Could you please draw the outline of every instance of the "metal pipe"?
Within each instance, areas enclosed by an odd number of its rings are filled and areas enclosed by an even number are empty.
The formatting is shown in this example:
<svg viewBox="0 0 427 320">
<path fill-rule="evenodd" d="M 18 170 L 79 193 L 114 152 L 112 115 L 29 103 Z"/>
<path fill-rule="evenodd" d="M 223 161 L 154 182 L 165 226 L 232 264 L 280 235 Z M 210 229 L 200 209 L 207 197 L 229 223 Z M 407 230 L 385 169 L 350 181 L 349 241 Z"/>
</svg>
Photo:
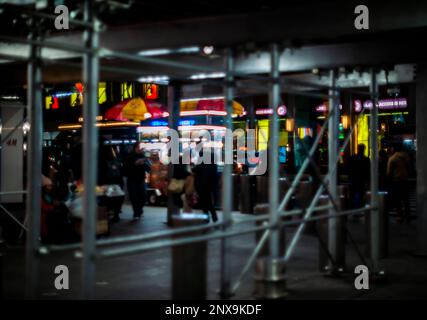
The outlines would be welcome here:
<svg viewBox="0 0 427 320">
<path fill-rule="evenodd" d="M 88 50 L 84 57 L 83 65 L 84 65 L 83 71 L 84 83 L 86 87 L 86 94 L 83 111 L 84 112 L 83 133 L 83 182 L 84 186 L 83 201 L 83 238 L 82 285 L 84 298 L 90 299 L 94 298 L 95 292 L 95 264 L 96 242 L 97 205 L 95 192 L 97 181 L 98 130 L 96 124 L 96 118 L 98 114 L 98 94 L 99 64 L 98 57 L 95 51 L 99 46 L 98 32 L 95 27 L 90 30 L 85 30 L 84 35 L 84 39 L 85 45 Z M 95 23 L 94 9 L 90 0 L 84 1 L 84 20 L 88 23 Z"/>
<path fill-rule="evenodd" d="M 371 84 L 370 88 L 373 104 L 371 111 L 370 124 L 370 144 L 371 154 L 370 175 L 371 193 L 370 197 L 371 207 L 378 208 L 379 201 L 378 184 L 378 137 L 377 133 L 378 127 L 378 86 L 375 69 L 371 68 Z M 378 209 L 373 209 L 370 216 L 371 228 L 370 232 L 371 238 L 371 256 L 373 267 L 375 272 L 378 271 L 379 263 L 379 246 L 380 242 L 379 227 L 379 213 Z"/>
<path fill-rule="evenodd" d="M 232 288 L 232 293 L 235 294 L 235 293 L 241 284 L 241 282 L 247 273 L 257 257 L 259 253 L 264 246 L 270 234 L 270 230 L 266 230 L 263 234 L 261 238 L 250 256 L 238 277 L 233 287 Z"/>
<path fill-rule="evenodd" d="M 27 119 L 23 118 L 10 132 L 9 130 L 8 134 L 1 140 L 0 145 L 1 146 L 5 143 L 6 143 L 9 138 L 24 124 Z"/>
<path fill-rule="evenodd" d="M 190 70 L 202 72 L 218 72 L 218 69 L 214 68 L 210 68 L 198 66 L 192 64 L 162 59 L 157 58 L 131 54 L 109 50 L 110 49 L 100 48 L 100 57 L 113 57 L 124 60 L 137 62 L 141 63 L 145 63 L 170 67 Z"/>
<path fill-rule="evenodd" d="M 81 54 L 90 53 L 90 49 L 60 42 L 52 42 L 52 41 L 24 39 L 2 35 L 0 38 L 0 42 L 17 43 L 36 46 L 42 48 L 44 47 L 49 48 L 72 52 L 81 53 Z"/>
<path fill-rule="evenodd" d="M 12 55 L 8 54 L 0 53 L 0 59 L 10 60 L 13 61 L 28 62 L 29 58 L 27 55 L 27 57 L 23 57 L 18 55 Z"/>
<path fill-rule="evenodd" d="M 334 89 L 330 89 L 329 94 L 331 97 L 329 100 L 329 110 L 334 111 L 333 116 L 329 119 L 328 130 L 328 168 L 329 182 L 330 204 L 336 203 L 337 195 L 337 188 L 338 178 L 336 168 L 339 151 L 338 153 L 339 120 L 340 118 L 338 93 L 335 88 L 336 86 L 336 79 L 337 75 L 336 70 L 330 70 L 330 87 Z M 335 262 L 337 258 L 337 220 L 333 218 L 329 220 L 328 227 L 328 249 Z M 335 208 L 329 209 L 330 214 L 334 214 L 336 212 Z"/>
<path fill-rule="evenodd" d="M 232 125 L 232 107 L 234 95 L 234 78 L 233 74 L 234 66 L 234 57 L 231 49 L 227 47 L 225 58 L 226 71 L 225 86 L 225 99 L 227 115 L 226 115 L 224 124 L 227 131 L 224 152 L 225 153 L 224 166 L 222 177 L 222 200 L 223 222 L 223 231 L 225 232 L 231 224 L 231 218 L 233 195 L 233 176 L 232 178 L 233 165 L 231 164 L 233 159 L 233 140 L 231 140 L 231 145 L 226 141 L 231 137 Z M 230 252 L 230 243 L 225 238 L 221 243 L 221 282 L 220 297 L 228 299 L 231 295 L 231 282 L 230 265 L 231 261 Z"/>
<path fill-rule="evenodd" d="M 278 201 L 279 203 L 279 154 L 278 150 L 279 140 L 279 119 L 276 110 L 280 103 L 279 64 L 279 57 L 280 59 L 279 49 L 277 44 L 272 44 L 270 56 L 271 70 L 271 76 L 275 81 L 271 84 L 269 98 L 269 106 L 275 111 L 271 114 L 269 124 L 269 153 L 268 158 L 269 166 L 268 170 L 269 174 L 269 195 L 270 225 L 276 225 L 279 220 Z M 279 250 L 280 244 L 279 229 L 273 229 L 270 234 L 269 245 L 271 258 L 277 258 L 280 254 Z"/>
<path fill-rule="evenodd" d="M 279 206 L 278 210 L 281 211 L 285 208 L 291 198 L 292 195 L 303 175 L 310 162 L 309 157 L 312 157 L 317 148 L 320 141 L 326 130 L 327 126 L 329 120 L 335 112 L 333 109 L 328 115 L 326 120 L 323 125 L 313 144 L 307 157 L 303 162 L 297 174 L 292 182 L 290 187 L 286 193 L 282 201 Z"/>
<path fill-rule="evenodd" d="M 177 131 L 178 127 L 178 122 L 180 114 L 180 108 L 181 88 L 180 84 L 176 82 L 170 82 L 167 90 L 168 98 L 168 110 L 169 114 L 168 121 L 168 125 L 171 130 Z M 168 193 L 167 200 L 167 213 L 166 224 L 172 227 L 172 216 L 180 213 L 180 208 L 176 205 L 173 193 Z M 168 180 L 171 181 L 174 175 L 174 162 L 178 159 L 173 159 L 178 156 L 175 156 L 172 149 L 171 156 L 171 162 L 168 167 Z"/>
<path fill-rule="evenodd" d="M 254 233 L 252 232 L 262 231 L 276 227 L 269 224 L 264 224 L 266 225 L 250 228 L 245 230 L 222 232 L 217 232 L 213 234 L 188 237 L 183 239 L 160 241 L 143 244 L 133 245 L 135 246 L 129 246 L 122 248 L 102 249 L 98 251 L 96 257 L 99 258 L 109 258 L 137 254 L 146 251 L 150 251 L 168 247 L 213 240 L 238 236 L 243 234 Z M 345 211 L 341 213 L 330 215 L 329 214 L 321 216 L 313 217 L 302 220 L 290 221 L 279 221 L 279 227 L 306 223 L 307 222 L 316 221 L 342 215 L 351 215 L 371 209 L 368 207 L 356 209 Z M 75 256 L 80 256 L 77 252 Z"/>
<path fill-rule="evenodd" d="M 215 68 L 206 67 L 200 66 L 196 66 L 193 64 L 182 62 L 175 61 L 137 55 L 130 54 L 122 52 L 113 51 L 105 48 L 101 48 L 100 53 L 101 57 L 114 57 L 125 60 L 151 64 L 183 69 L 202 72 L 215 72 L 222 71 Z M 261 76 L 239 72 L 233 71 L 229 72 L 225 72 L 231 77 L 236 77 L 247 78 L 255 80 L 264 82 L 273 80 L 269 77 Z M 225 51 L 225 56 L 227 56 L 228 48 Z"/>
<path fill-rule="evenodd" d="M 298 228 L 297 232 L 295 233 L 287 251 L 285 258 L 285 262 L 289 261 L 295 248 L 300 235 L 304 228 L 306 224 L 301 224 Z M 312 207 L 318 200 L 323 191 L 324 186 L 329 180 L 329 173 L 324 179 L 322 185 L 321 183 L 306 213 L 304 218 L 309 218 L 313 211 Z M 346 148 L 350 140 L 351 135 L 353 134 L 355 126 L 353 126 L 347 136 L 342 147 L 344 149 Z M 366 110 L 364 107 L 358 117 L 357 122 L 360 121 L 361 117 Z M 339 157 L 336 159 L 335 166 L 333 170 L 334 172 L 337 168 L 337 164 L 340 158 Z"/>
<path fill-rule="evenodd" d="M 29 195 L 26 200 L 26 216 L 28 223 L 28 230 L 26 240 L 26 294 L 28 298 L 36 298 L 38 283 L 38 257 L 37 253 L 40 245 L 40 228 L 41 206 L 41 181 L 43 128 L 42 109 L 42 76 L 39 58 L 40 54 L 40 48 L 32 44 L 31 49 L 31 59 L 28 64 L 27 72 L 28 86 L 28 118 L 30 122 L 31 129 L 29 133 L 27 167 L 28 172 L 27 181 L 27 189 Z M 35 34 L 31 32 L 30 40 L 34 38 Z"/>
<path fill-rule="evenodd" d="M 217 222 L 215 223 L 197 226 L 182 227 L 172 230 L 161 231 L 153 232 L 147 234 L 130 236 L 116 237 L 111 239 L 101 240 L 96 242 L 97 247 L 120 245 L 128 243 L 138 242 L 145 241 L 157 238 L 170 237 L 186 233 L 193 232 L 201 231 L 218 227 L 222 225 L 222 222 Z M 47 253 L 48 252 L 62 251 L 80 249 L 82 244 L 76 243 L 77 244 L 61 245 L 55 245 L 47 246 L 43 247 L 43 251 Z"/>
<path fill-rule="evenodd" d="M 288 249 L 285 255 L 285 263 L 287 263 L 292 255 L 292 253 L 293 253 L 300 236 L 305 226 L 305 223 L 301 223 L 298 227 L 296 232 L 292 238 L 292 239 L 288 247 Z M 310 218 L 311 214 L 312 214 L 312 208 L 317 202 L 323 190 L 323 185 L 320 185 L 312 201 L 305 214 L 303 219 L 304 221 Z"/>
<path fill-rule="evenodd" d="M 27 191 L 25 190 L 21 190 L 19 191 L 12 191 L 0 192 L 0 195 L 10 195 L 23 194 L 27 194 Z"/>
<path fill-rule="evenodd" d="M 290 85 L 305 86 L 315 88 L 321 90 L 330 90 L 332 89 L 339 92 L 345 92 L 360 95 L 366 96 L 370 96 L 370 93 L 368 92 L 356 90 L 345 88 L 334 86 L 330 86 L 319 84 L 304 81 L 292 79 L 290 80 L 286 80 L 285 78 L 284 82 L 288 82 L 284 84 Z"/>
<path fill-rule="evenodd" d="M 160 231 L 148 233 L 149 234 L 131 236 L 117 237 L 105 240 L 100 240 L 96 242 L 97 247 L 111 246 L 143 241 L 177 235 L 190 232 L 202 231 L 208 229 L 212 229 L 223 225 L 222 221 L 210 224 L 198 226 L 183 227 L 173 230 Z M 75 244 L 42 246 L 40 249 L 40 253 L 46 254 L 52 252 L 66 251 L 80 249 L 82 244 L 77 243 Z M 248 217 L 237 219 L 232 218 L 232 224 L 248 223 L 260 221 L 269 219 L 269 214 L 252 217 Z M 284 217 L 295 216 L 304 212 L 300 208 L 295 210 L 280 212 L 280 216 Z M 328 205 L 314 207 L 312 212 L 324 210 L 331 207 Z"/>
<path fill-rule="evenodd" d="M 0 209 L 1 209 L 13 220 L 20 226 L 23 230 L 28 231 L 28 228 L 23 225 L 16 217 L 1 204 L 0 205 Z"/>
<path fill-rule="evenodd" d="M 33 16 L 37 17 L 46 18 L 50 20 L 55 20 L 58 16 L 56 15 L 43 12 L 39 11 L 29 10 L 23 9 L 19 7 L 15 6 L 15 7 L 8 6 L 6 11 L 11 11 L 11 10 L 18 14 L 25 15 Z M 70 19 L 69 17 L 68 21 L 70 25 L 83 26 L 81 27 L 90 28 L 94 27 L 91 24 L 81 20 L 75 19 Z M 1 3 L 0 6 L 1 8 Z"/>
</svg>

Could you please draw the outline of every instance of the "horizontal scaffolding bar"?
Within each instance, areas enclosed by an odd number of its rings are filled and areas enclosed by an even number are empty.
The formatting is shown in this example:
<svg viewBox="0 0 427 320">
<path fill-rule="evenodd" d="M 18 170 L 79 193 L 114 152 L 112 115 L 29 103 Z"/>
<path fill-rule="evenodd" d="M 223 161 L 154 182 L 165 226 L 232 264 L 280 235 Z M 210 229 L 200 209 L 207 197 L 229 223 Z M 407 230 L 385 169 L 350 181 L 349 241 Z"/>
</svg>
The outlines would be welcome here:
<svg viewBox="0 0 427 320">
<path fill-rule="evenodd" d="M 20 190 L 16 191 L 8 191 L 0 192 L 0 196 L 3 195 L 14 195 L 21 194 L 25 194 L 28 192 L 25 190 Z"/>
<path fill-rule="evenodd" d="M 226 232 L 218 231 L 213 234 L 211 234 L 200 236 L 189 237 L 184 239 L 174 240 L 166 240 L 143 244 L 138 244 L 124 248 L 114 248 L 100 249 L 96 256 L 99 258 L 104 258 L 122 256 L 136 254 L 145 251 L 150 251 L 180 245 L 219 239 L 229 237 L 233 237 L 241 235 L 274 228 L 295 225 L 312 221 L 322 220 L 344 215 L 352 215 L 371 210 L 369 206 L 364 207 L 364 208 L 342 211 L 334 215 L 322 215 L 305 219 L 300 219 L 292 221 L 279 221 L 278 225 L 272 226 L 271 224 L 267 224 L 243 230 L 239 230 Z M 67 247 L 70 250 L 80 249 L 80 243 L 78 246 L 72 245 L 57 247 L 63 250 Z M 40 253 L 47 253 L 48 248 L 56 248 L 53 246 L 51 247 L 43 247 L 40 249 Z M 77 257 L 82 256 L 78 251 L 76 254 Z M 217 225 L 210 224 L 212 227 Z"/>
<path fill-rule="evenodd" d="M 13 37 L 0 35 L 0 42 L 13 43 L 17 43 L 29 45 L 32 45 L 43 48 L 43 47 L 55 49 L 59 50 L 64 51 L 74 52 L 83 54 L 85 53 L 89 53 L 93 50 L 82 47 L 61 42 L 57 42 L 38 40 L 33 40 Z"/>
<path fill-rule="evenodd" d="M 0 8 L 3 8 L 8 11 L 13 11 L 22 15 L 26 15 L 38 17 L 53 20 L 57 19 L 57 15 L 32 10 L 28 10 L 24 9 L 14 6 L 5 6 L 2 4 L 0 4 Z M 79 26 L 91 29 L 93 27 L 91 23 L 88 23 L 84 21 L 76 19 L 70 19 L 69 17 L 68 22 L 71 25 Z"/>
<path fill-rule="evenodd" d="M 178 228 L 174 230 L 157 231 L 142 235 L 120 237 L 116 237 L 112 239 L 101 240 L 96 243 L 98 247 L 111 246 L 143 241 L 159 238 L 168 237 L 191 232 L 201 231 L 218 227 L 222 225 L 222 222 L 217 222 L 211 224 Z M 41 253 L 46 254 L 52 252 L 75 250 L 81 248 L 81 243 L 77 243 L 75 244 L 43 246 L 41 249 Z M 231 220 L 233 225 L 242 223 L 255 222 L 269 219 L 268 213 L 264 215 L 260 215 L 253 217 L 248 217 L 236 219 L 234 218 Z M 295 216 L 303 213 L 303 209 L 297 209 L 295 210 L 279 212 L 282 217 L 286 217 Z M 319 206 L 313 209 L 313 211 L 321 211 L 329 208 L 329 205 L 322 205 L 324 206 Z"/>
<path fill-rule="evenodd" d="M 28 228 L 24 225 L 9 211 L 1 204 L 0 205 L 0 209 L 4 211 L 5 214 L 6 212 L 6 216 L 7 215 L 19 225 L 23 230 L 28 231 Z"/>
<path fill-rule="evenodd" d="M 326 85 L 318 84 L 315 83 L 292 79 L 293 80 L 289 80 L 283 79 L 283 84 L 287 85 L 291 85 L 304 86 L 313 88 L 321 90 L 334 90 L 342 92 L 346 92 L 360 95 L 369 96 L 370 96 L 370 93 L 368 92 L 346 88 L 335 86 L 334 87 Z"/>
</svg>

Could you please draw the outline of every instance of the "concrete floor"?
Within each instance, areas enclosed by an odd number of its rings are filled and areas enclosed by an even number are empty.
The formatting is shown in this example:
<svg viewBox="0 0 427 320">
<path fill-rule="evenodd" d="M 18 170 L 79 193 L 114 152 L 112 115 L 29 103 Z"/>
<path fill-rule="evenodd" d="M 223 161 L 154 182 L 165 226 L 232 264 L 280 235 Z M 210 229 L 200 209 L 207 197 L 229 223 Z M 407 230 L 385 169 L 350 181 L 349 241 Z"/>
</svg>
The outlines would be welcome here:
<svg viewBox="0 0 427 320">
<path fill-rule="evenodd" d="M 371 289 L 359 291 L 354 288 L 354 267 L 361 263 L 353 247 L 347 244 L 347 254 L 346 259 L 348 272 L 339 278 L 330 278 L 318 271 L 318 242 L 315 236 L 307 234 L 303 235 L 287 268 L 288 299 L 427 299 L 427 258 L 414 256 L 416 220 L 409 225 L 398 225 L 391 217 L 390 230 L 390 248 L 389 257 L 381 261 L 387 276 L 387 282 L 370 285 Z M 96 280 L 96 299 L 171 299 L 171 249 L 162 249 L 130 256 L 98 261 Z M 56 253 L 41 258 L 39 278 L 40 285 L 39 299 L 80 299 L 80 261 L 70 253 Z M 152 231 L 169 229 L 165 224 L 166 209 L 161 207 L 146 207 L 144 220 L 132 221 L 130 205 L 124 205 L 121 221 L 112 225 L 111 237 L 122 235 L 143 234 Z M 21 244 L 7 245 L 4 259 L 3 274 L 4 287 L 3 296 L 8 299 L 22 299 L 24 290 L 24 249 Z M 231 273 L 234 281 L 254 248 L 255 242 L 253 233 L 231 238 L 231 254 L 232 258 Z M 220 240 L 209 241 L 208 250 L 208 299 L 218 299 L 220 260 Z M 70 289 L 58 291 L 54 287 L 54 267 L 60 264 L 69 266 L 70 275 Z M 254 299 L 253 268 L 232 299 Z M 360 222 L 349 221 L 349 230 L 363 251 L 365 238 L 364 225 Z M 287 237 L 291 237 L 296 229 L 288 228 Z M 233 228 L 244 228 L 241 224 Z M 234 216 L 242 216 L 237 211 Z"/>
</svg>

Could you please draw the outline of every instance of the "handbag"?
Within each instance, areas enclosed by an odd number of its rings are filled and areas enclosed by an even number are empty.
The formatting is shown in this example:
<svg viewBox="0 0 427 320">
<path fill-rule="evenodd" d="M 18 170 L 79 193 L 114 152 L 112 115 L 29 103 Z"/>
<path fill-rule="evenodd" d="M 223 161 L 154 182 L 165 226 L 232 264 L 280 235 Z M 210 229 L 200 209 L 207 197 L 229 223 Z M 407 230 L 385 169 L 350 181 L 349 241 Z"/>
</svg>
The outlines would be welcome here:
<svg viewBox="0 0 427 320">
<path fill-rule="evenodd" d="M 172 193 L 179 193 L 183 192 L 184 188 L 185 180 L 180 179 L 172 178 L 168 186 L 168 191 Z"/>
</svg>

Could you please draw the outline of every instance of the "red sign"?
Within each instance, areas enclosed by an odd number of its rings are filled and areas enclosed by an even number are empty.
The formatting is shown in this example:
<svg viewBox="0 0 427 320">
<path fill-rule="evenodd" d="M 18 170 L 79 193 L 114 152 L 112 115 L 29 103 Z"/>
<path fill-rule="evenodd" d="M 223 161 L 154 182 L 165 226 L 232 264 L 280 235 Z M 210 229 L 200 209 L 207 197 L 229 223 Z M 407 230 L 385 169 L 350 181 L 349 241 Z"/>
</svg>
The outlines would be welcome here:
<svg viewBox="0 0 427 320">
<path fill-rule="evenodd" d="M 53 98 L 54 102 L 52 106 L 52 109 L 59 109 L 58 99 L 59 98 L 55 97 Z"/>
<path fill-rule="evenodd" d="M 158 85 L 154 84 L 147 84 L 146 91 L 146 99 L 157 99 L 158 97 Z"/>
</svg>

